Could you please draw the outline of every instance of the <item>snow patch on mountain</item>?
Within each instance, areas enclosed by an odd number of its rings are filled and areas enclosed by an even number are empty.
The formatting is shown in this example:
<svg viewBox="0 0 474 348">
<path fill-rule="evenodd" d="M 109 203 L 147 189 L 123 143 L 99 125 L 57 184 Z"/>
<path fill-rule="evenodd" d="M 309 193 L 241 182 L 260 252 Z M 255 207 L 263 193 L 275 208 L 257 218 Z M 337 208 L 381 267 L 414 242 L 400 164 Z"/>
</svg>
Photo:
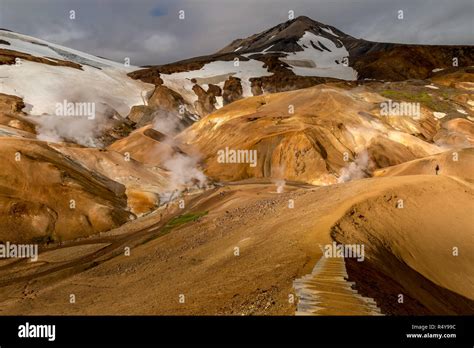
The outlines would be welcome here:
<svg viewBox="0 0 474 348">
<path fill-rule="evenodd" d="M 61 60 L 74 62 L 81 65 L 81 70 L 73 67 L 51 65 L 22 59 L 20 64 L 0 65 L 0 93 L 15 95 L 22 98 L 26 106 L 24 110 L 29 114 L 33 122 L 37 124 L 38 139 L 57 142 L 68 139 L 87 146 L 95 146 L 97 136 L 109 123 L 110 118 L 120 116 L 124 118 L 128 115 L 132 106 L 146 104 L 148 96 L 154 89 L 154 85 L 130 78 L 127 73 L 137 67 L 126 67 L 121 64 L 24 35 L 0 30 L 0 39 L 7 41 L 11 45 L 0 45 L 1 48 L 24 53 L 52 61 Z M 58 114 L 58 105 L 74 103 L 93 105 L 94 111 L 93 117 L 81 115 L 68 115 Z"/>
<path fill-rule="evenodd" d="M 124 64 L 112 61 L 89 54 L 76 50 L 29 36 L 9 31 L 0 30 L 0 39 L 4 40 L 10 43 L 10 45 L 0 45 L 0 48 L 22 52 L 38 57 L 59 59 L 92 66 L 98 68 L 111 67 L 128 72 L 134 71 L 138 68 L 132 65 L 128 66 Z"/>
<path fill-rule="evenodd" d="M 264 63 L 256 60 L 250 60 L 248 61 L 215 61 L 204 65 L 201 69 L 192 71 L 169 74 L 159 74 L 165 86 L 181 94 L 185 100 L 192 104 L 197 100 L 197 96 L 192 89 L 195 83 L 191 82 L 192 79 L 196 79 L 197 83 L 201 85 L 210 84 L 218 85 L 222 88 L 225 81 L 231 76 L 240 78 L 244 97 L 252 96 L 250 78 L 255 77 L 268 76 L 273 74 L 263 68 Z"/>
<path fill-rule="evenodd" d="M 38 44 L 34 44 L 28 41 L 21 40 L 10 36 L 3 35 L 3 32 L 1 32 L 0 38 L 6 41 L 11 44 L 5 46 L 0 43 L 0 48 L 17 51 L 29 54 L 35 56 L 44 58 L 48 58 L 63 59 L 61 56 L 47 46 L 40 45 Z"/>
<path fill-rule="evenodd" d="M 153 90 L 154 86 L 130 78 L 122 71 L 112 68 L 104 68 L 100 70 L 87 66 L 82 66 L 83 70 L 60 66 L 53 66 L 24 60 L 20 65 L 0 65 L 0 71 L 1 81 L 0 92 L 21 97 L 27 106 L 30 114 L 36 115 L 47 114 L 54 115 L 57 103 L 62 103 L 64 99 L 70 102 L 83 102 L 96 103 L 96 110 L 100 112 L 110 108 L 116 111 L 123 117 L 127 116 L 132 106 L 144 104 L 147 94 Z"/>
<path fill-rule="evenodd" d="M 297 43 L 304 51 L 290 53 L 284 58 L 280 58 L 280 60 L 290 65 L 294 73 L 301 76 L 310 76 L 331 77 L 346 80 L 357 80 L 357 71 L 350 67 L 343 64 L 345 58 L 349 58 L 349 53 L 344 46 L 338 47 L 333 41 L 326 38 L 307 31 L 300 39 Z"/>
<path fill-rule="evenodd" d="M 27 105 L 29 113 L 39 115 L 43 114 L 54 115 L 57 103 L 62 103 L 64 99 L 70 102 L 83 102 L 96 103 L 96 111 L 104 111 L 108 108 L 115 110 L 123 117 L 127 116 L 132 106 L 144 104 L 147 93 L 151 92 L 154 86 L 131 78 L 126 75 L 130 70 L 136 69 L 136 67 L 125 67 L 124 65 L 48 42 L 21 34 L 0 30 L 0 39 L 7 41 L 11 45 L 0 45 L 1 48 L 26 53 L 38 57 L 72 61 L 82 65 L 83 70 L 62 66 L 56 66 L 24 60 L 18 65 L 0 65 L 0 92 L 21 97 Z"/>
</svg>

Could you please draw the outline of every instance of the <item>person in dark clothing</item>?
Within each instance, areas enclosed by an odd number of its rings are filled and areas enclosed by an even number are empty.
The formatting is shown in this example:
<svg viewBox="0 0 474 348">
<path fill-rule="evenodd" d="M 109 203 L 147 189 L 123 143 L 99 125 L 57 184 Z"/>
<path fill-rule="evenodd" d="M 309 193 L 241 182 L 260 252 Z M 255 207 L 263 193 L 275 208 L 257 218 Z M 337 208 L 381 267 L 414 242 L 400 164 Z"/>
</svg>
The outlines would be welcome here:
<svg viewBox="0 0 474 348">
<path fill-rule="evenodd" d="M 440 169 L 439 165 L 437 164 L 435 168 L 436 175 L 438 175 L 438 173 Z"/>
</svg>

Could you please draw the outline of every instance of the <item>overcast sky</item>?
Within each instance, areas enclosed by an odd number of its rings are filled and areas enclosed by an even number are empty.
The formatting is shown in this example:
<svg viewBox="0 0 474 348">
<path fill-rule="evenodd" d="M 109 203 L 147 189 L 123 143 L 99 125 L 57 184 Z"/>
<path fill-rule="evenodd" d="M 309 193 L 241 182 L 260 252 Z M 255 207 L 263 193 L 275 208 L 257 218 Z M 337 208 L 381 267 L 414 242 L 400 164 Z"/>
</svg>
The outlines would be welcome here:
<svg viewBox="0 0 474 348">
<path fill-rule="evenodd" d="M 305 15 L 313 19 L 335 27 L 353 36 L 375 41 L 434 44 L 474 44 L 474 0 L 132 0 L 0 0 L 0 27 L 41 38 L 56 43 L 122 62 L 125 57 L 130 57 L 133 65 L 161 64 L 200 55 L 213 53 L 238 38 L 243 38 L 288 20 L 288 11 L 293 10 L 296 16 Z M 180 20 L 178 16 L 180 10 L 185 10 L 185 20 Z M 399 9 L 404 11 L 404 20 L 397 19 Z M 70 19 L 70 10 L 75 10 L 76 19 Z"/>
</svg>

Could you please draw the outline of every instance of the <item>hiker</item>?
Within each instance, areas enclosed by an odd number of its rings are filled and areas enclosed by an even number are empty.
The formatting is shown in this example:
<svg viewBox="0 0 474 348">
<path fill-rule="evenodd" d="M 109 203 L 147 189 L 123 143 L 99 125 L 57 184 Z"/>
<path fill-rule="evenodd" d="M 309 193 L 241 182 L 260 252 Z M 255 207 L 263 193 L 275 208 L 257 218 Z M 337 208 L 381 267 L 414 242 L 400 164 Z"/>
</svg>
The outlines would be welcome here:
<svg viewBox="0 0 474 348">
<path fill-rule="evenodd" d="M 438 175 L 438 173 L 440 169 L 439 165 L 437 164 L 435 168 L 436 175 Z"/>
</svg>

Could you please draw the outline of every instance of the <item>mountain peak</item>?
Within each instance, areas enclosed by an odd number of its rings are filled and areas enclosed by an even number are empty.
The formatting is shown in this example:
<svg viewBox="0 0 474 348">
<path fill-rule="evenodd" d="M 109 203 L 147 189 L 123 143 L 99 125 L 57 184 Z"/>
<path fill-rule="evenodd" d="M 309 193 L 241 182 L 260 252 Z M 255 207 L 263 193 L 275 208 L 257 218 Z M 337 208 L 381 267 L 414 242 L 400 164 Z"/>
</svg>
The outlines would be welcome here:
<svg viewBox="0 0 474 348">
<path fill-rule="evenodd" d="M 290 20 L 290 22 L 298 22 L 310 24 L 318 24 L 320 23 L 314 20 L 309 17 L 302 15 Z"/>
<path fill-rule="evenodd" d="M 304 32 L 309 31 L 315 34 L 325 33 L 331 33 L 335 36 L 340 37 L 346 37 L 344 38 L 351 37 L 334 27 L 312 19 L 306 16 L 299 16 L 282 24 L 289 24 L 286 28 L 287 30 L 291 28 L 291 30 L 297 37 L 301 37 L 304 33 Z"/>
<path fill-rule="evenodd" d="M 295 18 L 279 24 L 258 34 L 255 34 L 244 39 L 238 39 L 236 40 L 216 53 L 229 53 L 233 52 L 248 53 L 260 52 L 274 45 L 281 51 L 290 52 L 294 51 L 296 47 L 296 42 L 301 39 L 306 32 L 309 32 L 317 35 L 326 37 L 333 41 L 351 37 L 336 28 L 314 20 L 306 16 L 299 16 Z"/>
</svg>

